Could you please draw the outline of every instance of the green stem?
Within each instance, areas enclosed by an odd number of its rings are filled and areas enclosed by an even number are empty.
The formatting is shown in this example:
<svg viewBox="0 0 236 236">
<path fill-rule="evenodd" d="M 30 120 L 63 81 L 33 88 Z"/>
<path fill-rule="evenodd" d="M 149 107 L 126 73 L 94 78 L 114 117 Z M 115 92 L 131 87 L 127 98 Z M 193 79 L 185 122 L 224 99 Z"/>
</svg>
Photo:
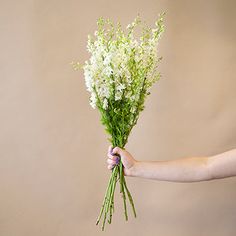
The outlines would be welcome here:
<svg viewBox="0 0 236 236">
<path fill-rule="evenodd" d="M 96 222 L 96 225 L 98 225 L 100 221 L 102 214 L 104 210 L 105 204 L 106 204 L 107 194 L 109 190 L 111 182 L 112 176 L 111 174 L 109 181 L 105 194 L 102 206 L 100 212 L 99 216 Z"/>
<path fill-rule="evenodd" d="M 120 182 L 120 193 L 122 194 L 124 209 L 124 213 L 126 221 L 128 220 L 127 208 L 126 197 L 126 193 L 133 210 L 134 215 L 136 218 L 136 213 L 132 197 L 127 187 L 124 174 L 123 169 L 124 168 L 122 163 L 120 160 L 120 163 L 113 168 L 112 173 L 109 179 L 109 183 L 108 184 L 103 202 L 103 204 L 101 208 L 99 216 L 96 222 L 96 225 L 98 225 L 103 215 L 102 230 L 104 232 L 106 220 L 109 224 L 111 224 L 112 218 L 114 211 L 114 197 L 116 186 L 117 181 L 119 180 Z M 118 147 L 124 148 L 124 140 L 117 138 L 118 139 L 114 139 L 113 144 L 117 144 L 114 146 L 120 146 Z"/>
<path fill-rule="evenodd" d="M 119 170 L 120 178 L 120 193 L 122 193 L 124 208 L 124 213 L 126 221 L 128 220 L 127 209 L 126 201 L 126 197 L 124 189 L 124 181 L 123 166 L 121 160 L 120 163 L 120 167 L 119 165 L 120 171 Z"/>
<path fill-rule="evenodd" d="M 134 204 L 131 193 L 130 192 L 128 189 L 127 185 L 126 184 L 125 177 L 124 179 L 124 183 L 125 189 L 127 193 L 129 200 L 133 210 L 134 215 L 135 219 L 137 216 Z"/>
<path fill-rule="evenodd" d="M 109 203 L 111 198 L 111 194 L 112 190 L 111 192 L 113 182 L 114 180 L 115 171 L 112 171 L 111 179 L 111 183 L 110 181 L 108 191 L 106 194 L 107 197 L 106 198 L 105 207 L 104 205 L 105 209 L 104 216 L 102 227 L 102 231 L 104 231 L 105 223 L 107 216 L 107 215 L 109 211 Z"/>
<path fill-rule="evenodd" d="M 114 202 L 114 194 L 116 185 L 117 173 L 117 166 L 115 166 L 113 171 L 115 172 L 114 174 L 114 178 L 112 182 L 111 192 L 111 196 L 109 200 L 109 205 L 110 217 L 108 221 L 109 224 L 111 224 L 112 216 L 112 210 Z"/>
</svg>

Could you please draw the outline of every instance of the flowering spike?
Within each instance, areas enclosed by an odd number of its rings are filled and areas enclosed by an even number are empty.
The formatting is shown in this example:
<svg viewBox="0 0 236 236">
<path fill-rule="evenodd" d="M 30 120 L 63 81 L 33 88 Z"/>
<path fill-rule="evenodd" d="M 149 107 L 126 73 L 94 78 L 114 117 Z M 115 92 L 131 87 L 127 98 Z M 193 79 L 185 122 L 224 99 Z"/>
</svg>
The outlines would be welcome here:
<svg viewBox="0 0 236 236">
<path fill-rule="evenodd" d="M 150 94 L 150 90 L 153 84 L 160 79 L 160 74 L 158 71 L 158 67 L 161 57 L 158 55 L 157 48 L 158 41 L 164 30 L 163 18 L 164 14 L 160 14 L 159 18 L 155 22 L 155 28 L 149 27 L 146 22 L 142 22 L 139 13 L 132 23 L 127 26 L 127 33 L 123 30 L 120 21 L 116 25 L 109 19 L 105 19 L 101 16 L 97 21 L 98 27 L 93 36 L 89 35 L 88 38 L 87 49 L 91 56 L 82 66 L 78 63 L 73 63 L 74 70 L 83 67 L 86 87 L 90 94 L 90 104 L 93 108 L 97 108 L 101 114 L 101 121 L 110 137 L 109 139 L 113 147 L 117 146 L 122 148 L 126 145 L 130 133 L 132 129 L 136 124 L 140 113 L 144 108 L 144 104 L 146 97 Z M 128 219 L 126 203 L 127 197 L 132 207 L 135 218 L 136 214 L 132 197 L 127 187 L 124 176 L 122 163 L 121 162 L 113 168 L 99 217 L 97 223 L 98 225 L 103 215 L 102 224 L 103 231 L 107 220 L 110 224 L 114 210 L 114 193 L 118 179 L 120 183 L 120 189 L 123 198 L 125 219 Z M 140 38 L 135 37 L 134 32 L 136 28 L 141 25 L 142 29 L 142 34 Z"/>
</svg>

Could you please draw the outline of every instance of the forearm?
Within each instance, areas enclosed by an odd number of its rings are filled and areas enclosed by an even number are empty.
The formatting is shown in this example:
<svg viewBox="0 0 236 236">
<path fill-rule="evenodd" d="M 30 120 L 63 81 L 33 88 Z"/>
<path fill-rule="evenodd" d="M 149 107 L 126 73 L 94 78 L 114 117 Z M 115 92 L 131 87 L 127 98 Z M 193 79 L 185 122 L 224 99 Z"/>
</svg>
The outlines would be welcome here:
<svg viewBox="0 0 236 236">
<path fill-rule="evenodd" d="M 208 163 L 209 157 L 193 157 L 191 158 L 186 158 L 168 161 L 137 161 L 132 170 L 130 176 L 140 177 L 145 178 L 159 180 L 163 181 L 180 182 L 192 182 L 209 180 L 212 178 L 209 172 Z"/>
<path fill-rule="evenodd" d="M 191 182 L 204 181 L 214 179 L 236 176 L 236 149 L 231 150 L 223 153 L 208 157 L 196 157 L 184 158 L 175 160 L 163 161 L 136 161 L 129 152 L 118 147 L 114 148 L 111 154 L 112 147 L 110 145 L 108 152 L 108 169 L 112 169 L 119 161 L 115 155 L 116 154 L 120 155 L 122 163 L 124 167 L 124 174 L 127 176 L 143 177 L 144 178 L 176 182 Z"/>
<path fill-rule="evenodd" d="M 218 179 L 223 178 L 236 176 L 236 149 L 232 149 L 234 150 L 227 151 L 223 153 L 215 155 L 216 156 L 209 157 L 208 163 L 208 167 L 209 171 L 210 172 L 213 179 Z"/>
<path fill-rule="evenodd" d="M 217 179 L 236 176 L 236 149 L 234 149 L 223 153 L 208 157 L 198 157 L 184 158 L 175 160 L 165 161 L 153 161 L 147 162 L 137 161 L 130 172 L 130 176 L 133 176 L 159 180 L 177 182 L 191 182 L 204 181 L 213 179 Z"/>
</svg>

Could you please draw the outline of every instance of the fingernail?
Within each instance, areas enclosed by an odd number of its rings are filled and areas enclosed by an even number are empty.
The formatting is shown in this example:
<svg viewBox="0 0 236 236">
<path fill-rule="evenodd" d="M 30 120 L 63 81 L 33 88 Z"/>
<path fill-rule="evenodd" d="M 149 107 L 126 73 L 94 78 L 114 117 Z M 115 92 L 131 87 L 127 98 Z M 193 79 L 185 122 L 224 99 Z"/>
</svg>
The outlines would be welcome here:
<svg viewBox="0 0 236 236">
<path fill-rule="evenodd" d="M 117 159 L 116 157 L 116 164 L 119 164 L 120 160 L 119 156 Z"/>
<path fill-rule="evenodd" d="M 110 153 L 112 155 L 114 155 L 113 150 L 113 148 L 111 148 Z"/>
</svg>

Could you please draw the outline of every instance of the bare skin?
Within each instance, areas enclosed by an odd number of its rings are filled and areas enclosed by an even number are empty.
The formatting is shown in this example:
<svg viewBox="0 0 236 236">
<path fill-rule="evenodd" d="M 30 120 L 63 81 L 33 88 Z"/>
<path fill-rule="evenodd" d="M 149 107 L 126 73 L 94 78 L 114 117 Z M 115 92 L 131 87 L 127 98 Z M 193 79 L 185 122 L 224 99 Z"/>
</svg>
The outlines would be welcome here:
<svg viewBox="0 0 236 236">
<path fill-rule="evenodd" d="M 137 161 L 129 152 L 118 147 L 113 148 L 110 146 L 107 154 L 108 160 L 107 158 L 108 169 L 112 169 L 119 161 L 118 154 L 121 160 L 124 167 L 124 173 L 126 176 L 139 177 L 158 180 L 162 181 L 181 182 L 192 182 L 205 181 L 230 177 L 236 176 L 236 149 L 235 149 L 222 153 L 213 156 L 205 157 L 195 157 L 183 158 L 175 160 L 163 161 Z"/>
</svg>

